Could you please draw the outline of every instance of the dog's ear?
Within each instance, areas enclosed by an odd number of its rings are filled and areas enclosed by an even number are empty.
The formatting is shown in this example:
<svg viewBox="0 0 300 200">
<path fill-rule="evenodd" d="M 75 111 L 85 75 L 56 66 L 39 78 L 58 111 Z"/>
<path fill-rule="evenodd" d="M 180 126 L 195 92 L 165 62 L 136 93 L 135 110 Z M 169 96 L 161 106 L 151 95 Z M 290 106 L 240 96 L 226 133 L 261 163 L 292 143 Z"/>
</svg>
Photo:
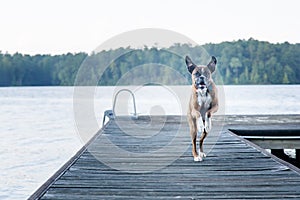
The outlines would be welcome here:
<svg viewBox="0 0 300 200">
<path fill-rule="evenodd" d="M 217 60 L 213 55 L 211 59 L 211 60 L 207 66 L 211 72 L 212 74 L 214 72 L 216 67 L 217 61 Z"/>
<path fill-rule="evenodd" d="M 190 56 L 186 56 L 185 60 L 187 67 L 188 71 L 191 73 L 192 73 L 196 66 L 189 57 Z"/>
</svg>

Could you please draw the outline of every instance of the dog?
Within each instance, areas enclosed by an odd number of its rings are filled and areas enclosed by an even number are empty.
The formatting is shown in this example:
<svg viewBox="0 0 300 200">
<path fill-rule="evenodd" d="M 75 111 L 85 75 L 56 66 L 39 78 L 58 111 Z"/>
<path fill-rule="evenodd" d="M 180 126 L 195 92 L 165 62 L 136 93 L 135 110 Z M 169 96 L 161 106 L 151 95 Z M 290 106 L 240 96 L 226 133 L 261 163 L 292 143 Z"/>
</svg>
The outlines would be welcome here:
<svg viewBox="0 0 300 200">
<path fill-rule="evenodd" d="M 211 118 L 213 113 L 217 112 L 218 108 L 218 97 L 217 90 L 216 86 L 213 81 L 212 76 L 216 68 L 217 60 L 213 55 L 211 60 L 206 66 L 202 65 L 198 66 L 194 64 L 190 58 L 187 55 L 185 59 L 187 69 L 191 75 L 192 79 L 192 92 L 189 103 L 187 116 L 190 129 L 190 133 L 192 141 L 192 152 L 195 162 L 202 161 L 206 155 L 203 151 L 203 142 L 207 135 L 210 131 L 212 127 Z M 199 145 L 200 143 L 199 154 L 197 151 L 197 147 L 196 142 L 197 138 L 197 134 L 201 135 Z"/>
</svg>

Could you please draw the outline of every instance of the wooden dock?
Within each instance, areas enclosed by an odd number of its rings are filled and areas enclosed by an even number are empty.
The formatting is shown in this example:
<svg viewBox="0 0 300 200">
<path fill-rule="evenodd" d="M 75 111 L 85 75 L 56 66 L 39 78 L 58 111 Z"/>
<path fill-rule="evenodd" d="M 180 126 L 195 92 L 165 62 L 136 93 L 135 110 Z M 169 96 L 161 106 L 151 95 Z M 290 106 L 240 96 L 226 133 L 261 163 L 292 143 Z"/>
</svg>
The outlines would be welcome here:
<svg viewBox="0 0 300 200">
<path fill-rule="evenodd" d="M 298 127 L 300 120 L 300 116 L 227 116 L 225 120 L 221 117 L 214 118 L 213 125 L 215 134 L 211 134 L 211 138 L 207 140 L 204 146 L 209 153 L 203 162 L 192 162 L 190 138 L 185 117 L 179 116 L 158 116 L 150 118 L 145 116 L 133 121 L 125 117 L 112 120 L 84 147 L 66 164 L 32 195 L 29 199 L 98 199 L 240 199 L 300 199 L 300 171 L 296 168 L 273 156 L 264 150 L 231 132 L 229 128 L 251 128 L 255 127 L 266 128 L 274 127 L 281 128 L 283 124 L 290 127 Z"/>
</svg>

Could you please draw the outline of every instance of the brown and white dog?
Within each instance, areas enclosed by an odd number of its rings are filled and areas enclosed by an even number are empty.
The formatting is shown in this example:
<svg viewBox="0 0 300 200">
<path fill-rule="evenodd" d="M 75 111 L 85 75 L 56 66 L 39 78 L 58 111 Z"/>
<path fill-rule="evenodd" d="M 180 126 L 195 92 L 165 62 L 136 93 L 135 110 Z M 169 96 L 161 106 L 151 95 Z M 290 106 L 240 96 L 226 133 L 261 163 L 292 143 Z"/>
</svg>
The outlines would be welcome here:
<svg viewBox="0 0 300 200">
<path fill-rule="evenodd" d="M 202 161 L 203 157 L 207 157 L 203 151 L 203 142 L 207 135 L 211 129 L 211 120 L 212 114 L 218 110 L 218 104 L 217 89 L 212 79 L 212 74 L 215 70 L 217 62 L 216 58 L 213 55 L 211 60 L 207 66 L 202 65 L 198 66 L 194 64 L 190 58 L 187 55 L 185 59 L 188 71 L 191 73 L 192 79 L 192 92 L 189 103 L 187 116 L 189 125 L 192 142 L 192 153 L 195 161 Z M 199 154 L 197 151 L 196 142 L 197 134 L 201 135 L 200 140 L 200 149 Z"/>
</svg>

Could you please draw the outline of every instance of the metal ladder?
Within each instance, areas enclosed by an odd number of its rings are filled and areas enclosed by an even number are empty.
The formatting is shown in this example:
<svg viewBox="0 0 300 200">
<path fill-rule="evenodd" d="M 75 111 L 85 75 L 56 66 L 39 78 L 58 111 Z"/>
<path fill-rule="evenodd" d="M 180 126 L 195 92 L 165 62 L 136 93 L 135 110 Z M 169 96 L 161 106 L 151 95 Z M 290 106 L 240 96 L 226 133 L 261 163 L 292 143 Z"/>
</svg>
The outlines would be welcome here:
<svg viewBox="0 0 300 200">
<path fill-rule="evenodd" d="M 109 120 L 114 120 L 116 116 L 115 114 L 115 110 L 116 102 L 118 95 L 122 92 L 129 92 L 131 95 L 133 100 L 134 112 L 132 116 L 133 119 L 138 119 L 138 115 L 136 111 L 136 105 L 134 93 L 131 90 L 127 89 L 123 89 L 119 90 L 116 94 L 114 98 L 113 105 L 113 109 L 111 110 L 106 110 L 104 113 L 102 126 L 104 126 L 106 117 L 108 117 Z"/>
</svg>

